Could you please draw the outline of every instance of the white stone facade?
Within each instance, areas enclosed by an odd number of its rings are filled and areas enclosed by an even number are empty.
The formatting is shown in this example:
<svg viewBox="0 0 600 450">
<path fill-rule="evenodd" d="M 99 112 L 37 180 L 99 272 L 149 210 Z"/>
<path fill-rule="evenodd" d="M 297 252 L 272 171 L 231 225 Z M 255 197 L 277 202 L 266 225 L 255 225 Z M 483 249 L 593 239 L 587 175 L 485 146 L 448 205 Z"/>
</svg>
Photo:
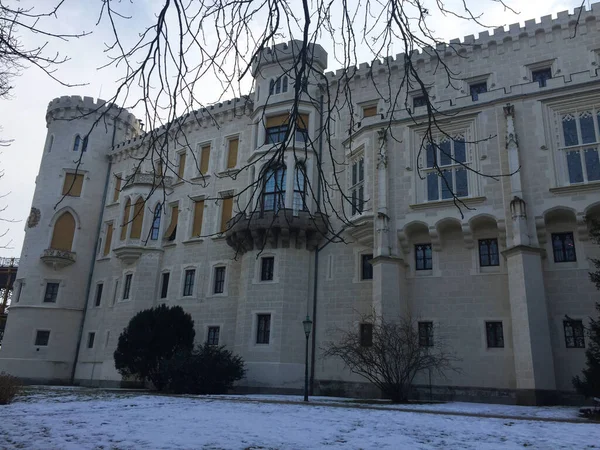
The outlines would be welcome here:
<svg viewBox="0 0 600 450">
<path fill-rule="evenodd" d="M 359 326 L 359 315 L 375 311 L 387 317 L 409 313 L 420 321 L 431 321 L 461 357 L 460 372 L 431 380 L 436 394 L 457 398 L 489 396 L 505 402 L 539 403 L 572 392 L 571 378 L 584 367 L 584 348 L 565 335 L 565 316 L 586 322 L 600 296 L 588 279 L 589 257 L 598 257 L 600 250 L 589 241 L 585 215 L 600 215 L 600 3 L 582 13 L 575 33 L 577 11 L 535 21 L 465 38 L 458 54 L 447 50 L 444 60 L 462 81 L 458 89 L 448 88 L 446 76 L 426 53 L 413 56 L 439 110 L 448 114 L 442 128 L 454 139 L 446 145 L 463 166 L 488 174 L 513 176 L 483 177 L 451 162 L 446 169 L 465 204 L 460 211 L 446 196 L 440 177 L 428 176 L 427 151 L 418 152 L 424 128 L 403 109 L 391 107 L 373 85 L 401 78 L 403 55 L 359 68 L 352 82 L 357 127 L 348 135 L 349 109 L 345 107 L 328 136 L 350 195 L 352 165 L 363 158 L 365 210 L 351 219 L 357 225 L 344 233 L 347 243 L 330 243 L 294 229 L 269 237 L 262 254 L 255 244 L 236 255 L 231 238 L 219 235 L 222 201 L 205 201 L 201 237 L 192 237 L 194 201 L 240 193 L 254 180 L 269 157 L 263 118 L 288 112 L 292 90 L 268 97 L 270 81 L 279 77 L 286 58 L 269 65 L 269 52 L 255 68 L 255 92 L 252 99 L 239 99 L 199 112 L 199 119 L 183 126 L 189 146 L 173 146 L 166 190 L 153 188 L 154 177 L 140 174 L 113 199 L 115 175 L 128 177 L 145 148 L 136 118 L 112 105 L 108 121 L 93 128 L 80 170 L 84 175 L 81 197 L 66 197 L 57 208 L 66 172 L 73 169 L 73 139 L 89 130 L 97 112 L 84 119 L 66 120 L 81 109 L 92 111 L 97 104 L 88 98 L 63 97 L 50 102 L 47 118 L 48 136 L 32 206 L 40 210 L 40 223 L 27 229 L 15 294 L 0 355 L 0 369 L 31 380 L 109 385 L 121 382 L 112 358 L 119 334 L 135 312 L 162 303 L 180 305 L 194 317 L 198 343 L 207 339 L 210 327 L 219 327 L 218 341 L 243 356 L 249 370 L 241 385 L 249 389 L 298 390 L 303 387 L 305 342 L 302 321 L 308 312 L 315 322 L 312 380 L 316 392 L 357 394 L 365 385 L 338 361 L 322 358 L 322 347 L 336 327 Z M 67 207 L 77 221 L 70 263 L 64 266 L 56 255 L 39 258 L 50 246 L 54 222 Z M 139 196 L 147 197 L 141 237 L 120 239 L 126 200 L 134 204 Z M 319 104 L 303 99 L 299 112 L 308 116 L 308 134 L 315 139 L 320 122 Z M 284 155 L 287 171 L 285 205 L 293 204 L 295 159 L 293 145 Z M 157 239 L 150 239 L 154 207 L 167 192 Z M 259 315 L 270 314 L 269 343 L 257 343 Z M 498 265 L 482 264 L 480 246 L 498 245 Z M 273 280 L 260 281 L 260 264 L 264 257 L 274 257 Z M 309 181 L 318 179 L 315 153 L 302 156 Z M 202 147 L 211 144 L 208 176 L 197 173 Z M 164 238 L 175 204 L 179 209 L 175 240 Z M 230 139 L 239 138 L 236 168 L 227 168 Z M 373 279 L 361 279 L 362 255 L 372 255 Z M 233 208 L 234 215 L 247 202 L 261 202 L 260 194 L 243 193 Z M 314 48 L 317 71 L 327 68 L 327 55 L 318 45 Z M 178 152 L 186 152 L 185 182 L 177 181 Z M 351 216 L 350 206 L 339 192 L 328 192 L 337 206 Z M 44 302 L 47 282 L 58 282 L 58 294 L 53 302 Z M 215 294 L 216 267 L 225 267 L 222 292 Z M 431 268 L 416 257 L 417 247 L 431 251 Z M 484 82 L 488 90 L 473 100 L 469 86 Z M 36 345 L 37 330 L 50 330 L 47 345 Z M 317 76 L 309 81 L 308 94 L 318 99 Z M 377 115 L 361 118 L 363 107 L 377 106 Z M 108 254 L 104 253 L 109 223 L 114 228 Z M 488 340 L 488 326 L 498 338 L 501 326 L 503 341 Z M 329 84 L 334 87 L 341 74 L 327 73 Z M 426 118 L 425 108 L 415 107 L 416 118 Z M 331 160 L 324 159 L 322 170 L 332 172 Z M 164 273 L 169 273 L 168 288 L 163 296 Z M 284 56 L 294 44 L 274 50 Z M 146 160 L 144 168 L 149 174 L 155 161 Z M 316 211 L 315 199 L 307 199 L 309 210 Z M 235 178 L 225 175 L 244 166 Z M 423 387 L 430 383 L 426 376 L 418 380 Z M 540 70 L 551 78 L 539 81 Z M 391 85 L 391 93 L 406 88 Z M 96 305 L 99 283 L 103 293 Z"/>
</svg>

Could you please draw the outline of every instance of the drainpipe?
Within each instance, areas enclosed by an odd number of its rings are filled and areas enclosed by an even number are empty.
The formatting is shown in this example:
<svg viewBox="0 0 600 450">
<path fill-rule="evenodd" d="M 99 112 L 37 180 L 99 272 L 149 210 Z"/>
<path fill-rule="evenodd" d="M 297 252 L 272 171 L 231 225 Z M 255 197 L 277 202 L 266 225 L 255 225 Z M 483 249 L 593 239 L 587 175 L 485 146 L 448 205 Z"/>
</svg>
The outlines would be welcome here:
<svg viewBox="0 0 600 450">
<path fill-rule="evenodd" d="M 310 385 L 310 394 L 312 397 L 314 390 L 315 361 L 317 318 L 317 298 L 318 278 L 319 256 L 319 252 L 322 248 L 317 247 L 315 250 L 314 273 L 313 292 L 313 309 L 312 313 L 313 329 L 311 347 L 311 362 Z M 319 146 L 319 164 L 322 164 L 323 134 L 323 101 L 324 95 L 321 93 L 319 115 L 320 123 Z M 317 212 L 320 213 L 321 185 L 321 177 L 318 175 L 317 188 Z"/>
<path fill-rule="evenodd" d="M 103 213 L 105 208 L 108 187 L 112 165 L 112 161 L 109 160 L 108 170 L 106 174 L 99 220 L 96 232 L 95 244 L 93 249 L 89 274 L 86 289 L 84 306 L 79 329 L 75 355 L 70 378 L 70 385 L 74 384 L 75 375 L 83 334 L 84 324 L 88 307 L 90 293 L 98 246 L 102 224 Z M 113 119 L 113 125 L 112 148 L 115 144 L 116 125 L 117 127 L 116 119 Z M 95 363 L 92 364 L 92 371 L 94 368 Z"/>
</svg>

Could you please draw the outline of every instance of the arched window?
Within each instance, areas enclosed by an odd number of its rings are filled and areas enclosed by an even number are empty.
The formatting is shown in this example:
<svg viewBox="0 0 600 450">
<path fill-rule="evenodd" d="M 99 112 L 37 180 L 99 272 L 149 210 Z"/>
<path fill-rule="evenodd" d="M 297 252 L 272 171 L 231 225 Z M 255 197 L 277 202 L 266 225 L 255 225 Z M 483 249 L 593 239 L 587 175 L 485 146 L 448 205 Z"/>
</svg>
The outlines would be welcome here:
<svg viewBox="0 0 600 450">
<path fill-rule="evenodd" d="M 306 201 L 306 169 L 303 163 L 298 163 L 296 166 L 294 181 L 293 211 L 295 215 L 300 211 L 307 210 Z"/>
<path fill-rule="evenodd" d="M 120 240 L 125 240 L 127 235 L 127 229 L 129 221 L 131 205 L 131 200 L 127 199 L 124 210 L 122 222 L 122 226 L 121 231 Z"/>
<path fill-rule="evenodd" d="M 269 94 L 271 95 L 283 93 L 287 92 L 288 88 L 288 76 L 284 76 L 279 78 L 270 80 L 269 90 Z"/>
<path fill-rule="evenodd" d="M 284 76 L 282 82 L 282 91 L 283 93 L 287 92 L 288 88 L 288 77 L 286 76 Z"/>
<path fill-rule="evenodd" d="M 67 251 L 71 251 L 72 247 L 75 230 L 75 220 L 72 214 L 67 211 L 60 216 L 55 223 L 50 247 L 53 249 Z"/>
<path fill-rule="evenodd" d="M 269 94 L 272 95 L 275 93 L 275 80 L 273 79 L 270 80 L 269 90 Z"/>
<path fill-rule="evenodd" d="M 157 240 L 159 236 L 160 223 L 161 219 L 162 211 L 162 204 L 160 203 L 156 205 L 154 212 L 152 225 L 151 230 L 151 240 Z"/>
<path fill-rule="evenodd" d="M 54 136 L 50 134 L 47 146 L 47 152 L 50 153 L 52 149 L 54 138 Z"/>
<path fill-rule="evenodd" d="M 76 135 L 75 138 L 74 142 L 73 149 L 74 152 L 78 152 L 81 144 L 81 139 L 79 135 Z"/>
<path fill-rule="evenodd" d="M 134 213 L 131 224 L 130 238 L 139 239 L 141 236 L 144 214 L 144 201 L 142 197 L 139 197 L 136 202 L 134 206 Z"/>
<path fill-rule="evenodd" d="M 82 152 L 86 152 L 88 144 L 88 136 L 87 136 L 83 139 Z"/>
<path fill-rule="evenodd" d="M 284 207 L 284 203 L 286 190 L 286 170 L 285 166 L 277 166 L 268 169 L 266 173 L 266 179 L 263 192 L 263 211 L 277 211 Z"/>
</svg>

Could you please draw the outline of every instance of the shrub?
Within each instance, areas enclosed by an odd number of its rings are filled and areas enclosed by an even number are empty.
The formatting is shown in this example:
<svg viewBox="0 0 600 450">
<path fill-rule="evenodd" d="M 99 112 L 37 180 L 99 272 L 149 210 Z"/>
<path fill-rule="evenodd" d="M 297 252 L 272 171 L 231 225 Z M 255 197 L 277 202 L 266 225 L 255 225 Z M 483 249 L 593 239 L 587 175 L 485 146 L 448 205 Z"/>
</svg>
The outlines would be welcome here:
<svg viewBox="0 0 600 450">
<path fill-rule="evenodd" d="M 4 405 L 9 404 L 13 401 L 14 397 L 18 394 L 21 388 L 21 383 L 19 379 L 11 375 L 7 374 L 3 372 L 0 372 L 0 405 Z"/>
<path fill-rule="evenodd" d="M 170 360 L 164 362 L 162 367 L 163 371 L 163 377 L 166 381 L 166 390 L 173 393 L 182 394 L 225 394 L 232 387 L 234 382 L 243 378 L 246 372 L 243 359 L 223 347 L 212 346 L 205 344 L 190 352 L 179 352 Z"/>
<path fill-rule="evenodd" d="M 177 352 L 190 352 L 193 348 L 193 343 L 195 335 L 194 323 L 190 315 L 184 312 L 180 306 L 168 307 L 163 304 L 156 307 L 141 311 L 134 316 L 119 337 L 117 348 L 114 353 L 115 367 L 122 376 L 133 376 L 142 381 L 150 381 L 158 391 L 165 387 L 164 373 L 162 369 L 164 362 L 173 357 Z"/>
</svg>

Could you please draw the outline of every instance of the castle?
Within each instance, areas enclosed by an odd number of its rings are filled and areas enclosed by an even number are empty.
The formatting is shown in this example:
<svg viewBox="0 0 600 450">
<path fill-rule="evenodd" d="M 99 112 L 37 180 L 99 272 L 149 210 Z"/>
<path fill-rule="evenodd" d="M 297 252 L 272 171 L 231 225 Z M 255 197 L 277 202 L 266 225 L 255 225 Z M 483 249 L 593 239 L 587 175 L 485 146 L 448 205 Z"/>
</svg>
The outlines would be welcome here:
<svg viewBox="0 0 600 450">
<path fill-rule="evenodd" d="M 317 199 L 302 192 L 305 183 L 317 184 L 317 153 L 293 151 L 306 137 L 317 137 L 323 112 L 318 103 L 320 85 L 310 81 L 299 107 L 302 127 L 290 144 L 281 164 L 268 169 L 277 181 L 257 191 L 244 191 L 267 163 L 269 152 L 286 128 L 294 81 L 280 75 L 298 41 L 268 49 L 255 65 L 253 95 L 198 111 L 198 120 L 183 122 L 188 145 L 172 146 L 167 168 L 145 156 L 144 134 L 136 117 L 114 105 L 75 96 L 51 100 L 46 114 L 47 135 L 0 357 L 0 369 L 30 381 L 109 386 L 122 383 L 112 359 L 120 332 L 137 311 L 159 304 L 180 305 L 194 317 L 197 341 L 225 345 L 243 357 L 249 370 L 239 389 L 301 392 L 304 379 L 304 317 L 312 317 L 310 380 L 315 393 L 365 395 L 368 385 L 336 360 L 321 357 L 332 328 L 357 326 L 368 340 L 370 323 L 360 323 L 360 316 L 373 310 L 387 318 L 409 313 L 417 319 L 423 345 L 435 345 L 438 331 L 458 354 L 461 371 L 442 378 L 421 373 L 418 386 L 440 398 L 477 399 L 530 404 L 564 401 L 573 393 L 571 378 L 584 367 L 585 325 L 600 296 L 588 279 L 589 257 L 598 257 L 600 250 L 590 242 L 585 216 L 600 216 L 600 3 L 590 9 L 534 20 L 452 42 L 440 55 L 461 80 L 451 87 L 426 50 L 411 57 L 442 116 L 446 136 L 434 136 L 443 152 L 419 151 L 424 131 L 421 119 L 428 117 L 419 92 L 405 92 L 412 110 L 391 107 L 374 86 L 379 79 L 397 80 L 404 64 L 404 54 L 356 67 L 350 81 L 354 105 L 344 105 L 327 134 L 346 192 L 322 191 L 348 216 L 352 226 L 339 227 L 346 243 L 327 242 L 318 234 Z M 324 74 L 328 54 L 315 44 L 313 69 Z M 240 217 L 242 204 L 259 205 L 261 213 Z M 464 204 L 460 211 L 449 194 L 448 183 Z M 325 74 L 331 85 L 341 81 L 342 72 Z M 321 169 L 333 176 L 332 163 L 324 158 Z M 432 160 L 444 167 L 444 177 L 432 169 Z M 85 137 L 99 114 L 105 118 Z M 476 173 L 514 175 L 491 178 Z M 348 134 L 351 113 L 357 123 Z M 74 161 L 83 154 L 79 168 Z"/>
</svg>

